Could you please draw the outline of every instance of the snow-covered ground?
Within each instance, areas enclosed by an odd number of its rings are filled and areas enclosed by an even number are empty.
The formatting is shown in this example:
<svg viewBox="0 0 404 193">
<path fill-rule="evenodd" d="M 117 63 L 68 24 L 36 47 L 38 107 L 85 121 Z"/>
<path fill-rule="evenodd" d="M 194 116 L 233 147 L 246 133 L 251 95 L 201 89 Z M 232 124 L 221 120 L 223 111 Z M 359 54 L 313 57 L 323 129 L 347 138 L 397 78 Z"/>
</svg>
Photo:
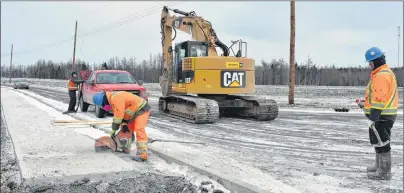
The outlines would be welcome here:
<svg viewBox="0 0 404 193">
<path fill-rule="evenodd" d="M 227 118 L 210 125 L 196 125 L 190 124 L 160 115 L 156 109 L 156 100 L 152 97 L 151 103 L 153 107 L 147 130 L 149 135 L 161 138 L 191 141 L 202 141 L 207 142 L 208 146 L 192 145 L 184 145 L 172 143 L 153 143 L 152 147 L 192 163 L 197 167 L 218 172 L 223 176 L 230 179 L 235 178 L 249 185 L 278 191 L 292 189 L 303 192 L 381 192 L 390 190 L 399 192 L 403 192 L 403 133 L 402 128 L 403 122 L 402 111 L 398 117 L 392 132 L 393 180 L 387 183 L 382 183 L 366 179 L 365 166 L 374 162 L 374 150 L 369 144 L 365 118 L 357 107 L 348 113 L 338 113 L 325 109 L 280 108 L 280 113 L 277 119 L 271 122 L 256 122 L 247 120 Z M 67 110 L 68 97 L 65 91 L 40 87 L 30 90 L 21 90 L 17 91 L 39 99 L 45 104 L 54 106 L 61 111 Z M 324 99 L 337 93 L 342 92 L 337 89 L 332 92 L 328 89 L 314 88 L 312 92 L 306 92 L 302 87 L 302 91 L 311 97 L 310 93 L 316 93 Z M 111 118 L 97 119 L 90 108 L 89 112 L 80 112 L 74 115 L 87 120 L 107 120 Z M 354 96 L 356 92 L 361 93 L 360 89 L 349 88 L 345 93 L 350 93 L 349 96 Z M 260 179 L 273 182 L 265 185 Z M 106 131 L 110 129 L 108 125 L 101 128 Z M 147 85 L 149 91 L 154 87 Z M 283 93 L 282 89 L 277 93 Z M 270 186 L 276 183 L 276 187 Z"/>
<path fill-rule="evenodd" d="M 295 86 L 295 104 L 291 106 L 288 103 L 288 98 L 289 88 L 285 85 L 278 86 L 274 85 L 257 85 L 255 94 L 262 97 L 276 100 L 280 107 L 299 107 L 322 108 L 339 108 L 346 107 L 352 109 L 357 109 L 357 104 L 355 103 L 355 99 L 364 97 L 364 87 L 323 86 L 301 86 L 299 85 Z M 55 90 L 62 92 L 66 92 L 66 80 L 42 79 L 27 79 L 31 82 L 31 87 Z M 151 97 L 156 97 L 161 96 L 161 91 L 159 83 L 144 83 L 144 85 L 147 89 Z M 399 97 L 399 109 L 403 109 L 403 98 Z M 403 88 L 399 87 L 399 96 L 402 96 Z M 8 78 L 2 78 L 2 82 L 8 82 Z"/>
<path fill-rule="evenodd" d="M 65 115 L 49 106 L 33 98 L 9 88 L 1 87 L 1 96 L 4 118 L 7 122 L 7 126 L 12 138 L 20 169 L 21 178 L 25 181 L 34 181 L 44 179 L 58 181 L 56 178 L 60 177 L 73 179 L 77 177 L 89 175 L 93 176 L 98 174 L 108 176 L 108 173 L 132 173 L 133 175 L 123 175 L 119 178 L 126 177 L 124 178 L 133 177 L 139 181 L 133 184 L 139 192 L 142 188 L 140 186 L 148 186 L 148 192 L 175 191 L 183 191 L 185 187 L 185 183 L 184 177 L 192 184 L 198 187 L 202 187 L 201 183 L 207 183 L 224 192 L 230 192 L 220 184 L 215 181 L 188 168 L 175 164 L 169 164 L 157 156 L 151 153 L 147 163 L 143 163 L 131 161 L 129 156 L 107 152 L 103 153 L 96 153 L 93 146 L 96 138 L 107 135 L 106 133 L 88 126 L 79 125 L 71 126 L 56 126 L 52 125 L 52 121 L 56 120 L 75 120 L 71 116 Z M 138 180 L 139 176 L 144 179 L 149 179 L 149 185 L 141 185 L 143 180 Z M 157 185 L 151 182 L 162 183 Z M 126 191 L 132 191 L 130 188 Z M 124 187 L 120 188 L 121 192 Z"/>
</svg>

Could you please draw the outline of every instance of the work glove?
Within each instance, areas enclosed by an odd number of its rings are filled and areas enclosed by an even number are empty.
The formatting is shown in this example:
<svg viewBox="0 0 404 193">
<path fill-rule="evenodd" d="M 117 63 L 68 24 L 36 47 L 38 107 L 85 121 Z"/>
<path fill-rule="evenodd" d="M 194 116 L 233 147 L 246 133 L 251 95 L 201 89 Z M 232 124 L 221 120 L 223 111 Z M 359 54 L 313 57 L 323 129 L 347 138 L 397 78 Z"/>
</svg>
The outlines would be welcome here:
<svg viewBox="0 0 404 193">
<path fill-rule="evenodd" d="M 375 122 L 371 120 L 368 120 L 368 127 L 371 128 L 375 125 Z"/>
<path fill-rule="evenodd" d="M 117 130 L 114 130 L 112 129 L 109 134 L 112 139 L 115 135 L 116 131 Z"/>
<path fill-rule="evenodd" d="M 112 123 L 112 129 L 110 133 L 110 137 L 113 138 L 114 137 L 116 132 L 119 128 L 120 124 Z"/>
</svg>

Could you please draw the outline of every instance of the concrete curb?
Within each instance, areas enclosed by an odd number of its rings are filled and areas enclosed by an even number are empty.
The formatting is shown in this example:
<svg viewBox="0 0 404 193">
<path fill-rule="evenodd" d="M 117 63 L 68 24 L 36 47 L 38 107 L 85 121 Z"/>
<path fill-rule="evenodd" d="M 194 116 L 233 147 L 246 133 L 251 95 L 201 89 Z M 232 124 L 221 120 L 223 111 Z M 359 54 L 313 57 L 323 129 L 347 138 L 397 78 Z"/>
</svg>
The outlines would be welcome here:
<svg viewBox="0 0 404 193">
<path fill-rule="evenodd" d="M 177 164 L 187 166 L 191 168 L 197 172 L 202 174 L 208 176 L 214 180 L 219 182 L 221 184 L 227 189 L 233 192 L 238 193 L 266 193 L 259 189 L 254 187 L 249 187 L 249 185 L 244 184 L 241 182 L 237 182 L 229 180 L 226 179 L 209 172 L 191 164 L 186 163 L 179 160 L 156 150 L 151 147 L 148 148 L 155 154 L 169 163 L 173 162 Z M 64 111 L 43 100 L 35 96 L 30 95 L 25 93 L 18 90 L 15 90 L 15 91 L 32 98 L 39 101 L 44 104 L 60 112 Z M 102 128 L 95 125 L 89 125 L 94 128 L 105 132 L 108 133 L 108 130 Z M 82 118 L 74 114 L 65 114 L 79 120 L 83 120 Z"/>
<path fill-rule="evenodd" d="M 228 180 L 212 173 L 200 168 L 200 167 L 189 164 L 170 156 L 166 154 L 160 152 L 156 150 L 151 147 L 149 147 L 150 150 L 161 158 L 165 160 L 169 163 L 173 162 L 177 164 L 187 166 L 191 168 L 195 171 L 203 175 L 209 176 L 212 179 L 223 185 L 224 187 L 233 192 L 238 193 L 271 193 L 254 187 L 250 187 L 253 185 L 248 185 L 242 182 L 239 181 L 235 182 L 237 181 Z"/>
<path fill-rule="evenodd" d="M 23 180 L 21 169 L 20 162 L 18 158 L 14 142 L 10 132 L 9 128 L 7 124 L 6 118 L 3 107 L 0 100 L 1 115 L 0 116 L 3 121 L 5 125 L 6 131 L 9 138 L 12 146 L 13 152 L 16 162 L 16 163 L 18 166 L 18 177 L 17 177 L 21 183 L 24 183 L 24 178 Z"/>
</svg>

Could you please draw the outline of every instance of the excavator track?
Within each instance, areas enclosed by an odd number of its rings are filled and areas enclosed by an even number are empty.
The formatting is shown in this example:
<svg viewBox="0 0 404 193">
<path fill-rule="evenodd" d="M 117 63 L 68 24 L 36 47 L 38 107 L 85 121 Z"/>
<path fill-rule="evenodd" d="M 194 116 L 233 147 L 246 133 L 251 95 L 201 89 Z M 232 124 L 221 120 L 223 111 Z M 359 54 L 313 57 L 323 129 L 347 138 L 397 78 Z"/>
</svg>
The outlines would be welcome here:
<svg viewBox="0 0 404 193">
<path fill-rule="evenodd" d="M 203 124 L 212 123 L 216 122 L 219 118 L 219 107 L 218 103 L 214 100 L 199 97 L 191 96 L 175 95 L 170 96 L 159 97 L 159 112 L 164 115 L 168 116 L 188 122 L 196 124 Z"/>
<path fill-rule="evenodd" d="M 244 104 L 248 104 L 247 107 L 240 108 L 234 107 L 227 107 L 222 108 L 225 113 L 222 114 L 227 117 L 239 117 L 249 119 L 253 119 L 259 121 L 270 121 L 276 119 L 279 111 L 278 106 L 275 100 L 262 98 L 254 96 L 249 96 L 229 95 L 226 100 L 235 101 L 242 100 Z"/>
<path fill-rule="evenodd" d="M 245 111 L 239 114 L 244 117 L 253 118 L 259 121 L 271 121 L 277 118 L 279 111 L 278 106 L 275 100 L 271 99 L 260 98 L 255 96 L 239 96 L 241 99 L 255 103 L 254 104 L 254 106 L 253 113 L 249 113 Z"/>
</svg>

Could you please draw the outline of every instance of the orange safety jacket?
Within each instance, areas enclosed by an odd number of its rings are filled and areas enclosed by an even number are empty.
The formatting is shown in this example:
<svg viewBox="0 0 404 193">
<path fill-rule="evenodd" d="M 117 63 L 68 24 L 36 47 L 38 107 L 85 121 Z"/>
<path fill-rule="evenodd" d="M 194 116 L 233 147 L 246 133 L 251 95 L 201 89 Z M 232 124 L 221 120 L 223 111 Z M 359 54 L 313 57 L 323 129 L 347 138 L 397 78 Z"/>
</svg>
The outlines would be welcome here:
<svg viewBox="0 0 404 193">
<path fill-rule="evenodd" d="M 147 103 L 147 101 L 141 97 L 138 96 L 128 92 L 123 91 L 119 91 L 109 92 L 107 90 L 106 95 L 107 99 L 111 107 L 113 115 L 113 123 L 120 124 L 121 124 L 123 120 L 127 121 L 131 121 L 136 112 L 143 108 Z"/>
<path fill-rule="evenodd" d="M 67 84 L 68 90 L 78 90 L 78 85 L 73 82 L 71 78 L 67 81 L 69 82 Z"/>
<path fill-rule="evenodd" d="M 398 95 L 396 78 L 394 72 L 389 68 L 387 64 L 384 64 L 371 72 L 370 76 L 370 80 L 366 88 L 366 91 L 364 105 L 364 110 L 365 114 L 369 115 L 372 108 L 382 110 L 381 115 L 393 116 L 397 114 L 398 100 Z"/>
</svg>

